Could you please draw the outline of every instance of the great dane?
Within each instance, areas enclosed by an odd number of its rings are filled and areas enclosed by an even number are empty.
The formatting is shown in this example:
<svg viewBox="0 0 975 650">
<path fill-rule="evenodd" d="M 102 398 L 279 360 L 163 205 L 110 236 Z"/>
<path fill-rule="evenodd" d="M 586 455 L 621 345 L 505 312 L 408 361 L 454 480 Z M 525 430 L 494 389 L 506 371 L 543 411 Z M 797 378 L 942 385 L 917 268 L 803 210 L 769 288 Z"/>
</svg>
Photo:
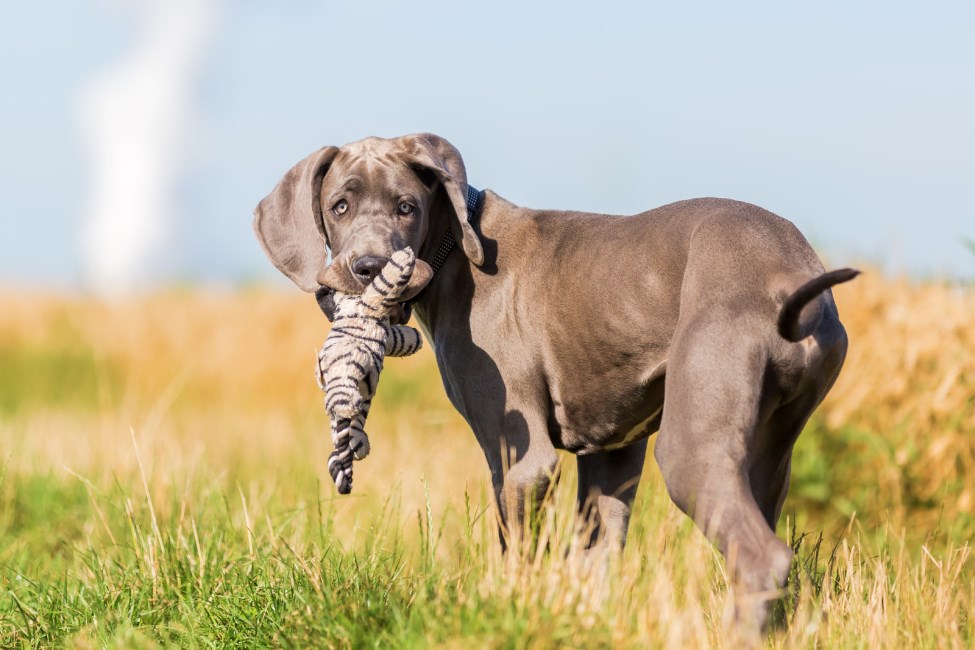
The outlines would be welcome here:
<svg viewBox="0 0 975 650">
<path fill-rule="evenodd" d="M 503 531 L 510 535 L 554 480 L 559 448 L 577 455 L 579 511 L 596 526 L 589 543 L 596 548 L 622 548 L 650 434 L 659 432 L 654 454 L 673 502 L 696 521 L 729 561 L 736 587 L 746 594 L 774 594 L 787 581 L 793 551 L 773 533 L 788 489 L 792 447 L 810 415 L 834 383 L 845 357 L 848 341 L 829 288 L 858 274 L 850 268 L 828 273 L 794 224 L 752 204 L 717 198 L 686 200 L 627 217 L 517 207 L 493 192 L 469 189 L 464 163 L 457 149 L 438 135 L 421 134 L 389 139 L 369 138 L 340 147 L 323 147 L 294 166 L 255 210 L 254 229 L 272 263 L 304 291 L 317 292 L 326 313 L 331 289 L 356 294 L 380 271 L 393 252 L 410 245 L 419 254 L 398 318 L 408 320 L 411 306 L 434 351 L 448 397 L 473 430 L 488 462 Z M 763 623 L 767 608 L 760 597 L 750 611 Z"/>
</svg>

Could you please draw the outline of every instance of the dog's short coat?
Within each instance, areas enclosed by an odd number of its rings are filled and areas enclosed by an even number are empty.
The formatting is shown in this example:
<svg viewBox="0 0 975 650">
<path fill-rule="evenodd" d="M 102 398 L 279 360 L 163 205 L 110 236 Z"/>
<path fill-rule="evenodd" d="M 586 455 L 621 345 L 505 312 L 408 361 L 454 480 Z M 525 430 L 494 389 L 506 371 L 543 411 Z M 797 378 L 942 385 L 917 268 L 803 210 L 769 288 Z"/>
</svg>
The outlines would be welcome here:
<svg viewBox="0 0 975 650">
<path fill-rule="evenodd" d="M 557 468 L 557 448 L 577 454 L 579 512 L 596 524 L 590 543 L 597 549 L 623 545 L 649 436 L 660 430 L 654 453 L 672 500 L 698 523 L 732 562 L 735 584 L 745 594 L 775 593 L 787 580 L 793 552 L 773 533 L 788 489 L 792 446 L 807 420 L 832 385 L 846 356 L 847 342 L 829 287 L 856 275 L 851 269 L 827 273 L 806 240 L 790 222 L 751 204 L 716 198 L 681 201 L 630 217 L 519 208 L 488 190 L 476 224 L 467 223 L 465 166 L 457 149 L 440 137 L 424 133 L 391 139 L 370 138 L 341 147 L 325 147 L 294 166 L 256 209 L 254 227 L 271 261 L 305 292 L 325 286 L 347 293 L 360 292 L 394 252 L 409 245 L 418 252 L 417 269 L 405 294 L 434 349 L 448 397 L 470 425 L 488 461 L 503 530 L 517 531 L 529 500 L 544 495 Z M 460 245 L 435 276 L 428 263 L 449 231 Z M 760 597 L 749 610 L 758 623 L 765 621 L 767 605 Z M 326 267 L 326 246 L 331 247 L 332 263 Z"/>
</svg>

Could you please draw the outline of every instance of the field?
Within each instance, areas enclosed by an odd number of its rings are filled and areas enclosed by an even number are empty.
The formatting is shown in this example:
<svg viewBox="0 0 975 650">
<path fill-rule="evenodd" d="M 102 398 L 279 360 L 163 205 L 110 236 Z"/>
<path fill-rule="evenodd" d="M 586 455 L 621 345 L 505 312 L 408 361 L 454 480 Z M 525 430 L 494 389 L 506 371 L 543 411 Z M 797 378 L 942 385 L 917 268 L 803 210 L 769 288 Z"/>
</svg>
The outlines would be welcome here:
<svg viewBox="0 0 975 650">
<path fill-rule="evenodd" d="M 324 469 L 330 445 L 321 397 L 312 376 L 314 351 L 326 335 L 326 323 L 311 298 L 294 292 L 251 289 L 169 291 L 126 301 L 0 292 L 0 647 L 95 648 L 222 647 L 741 647 L 743 641 L 727 616 L 733 596 L 717 554 L 669 501 L 654 463 L 647 463 L 625 555 L 607 565 L 583 561 L 573 540 L 574 463 L 564 458 L 562 480 L 541 526 L 542 550 L 500 555 L 486 467 L 473 437 L 446 400 L 430 351 L 388 363 L 369 424 L 374 453 L 357 466 L 353 495 L 339 498 Z M 798 548 L 792 580 L 763 644 L 773 647 L 972 647 L 975 643 L 975 327 L 974 289 L 887 279 L 870 272 L 836 293 L 852 344 L 843 375 L 797 444 L 792 487 L 779 533 Z"/>
</svg>

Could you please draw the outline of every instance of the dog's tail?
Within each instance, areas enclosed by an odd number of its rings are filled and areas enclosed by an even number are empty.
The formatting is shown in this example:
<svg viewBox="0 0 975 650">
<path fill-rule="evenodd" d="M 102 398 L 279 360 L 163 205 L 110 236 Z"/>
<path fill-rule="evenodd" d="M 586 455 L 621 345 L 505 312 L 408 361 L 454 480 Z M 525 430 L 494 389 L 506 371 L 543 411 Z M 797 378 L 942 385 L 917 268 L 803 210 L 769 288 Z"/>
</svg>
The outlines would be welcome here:
<svg viewBox="0 0 975 650">
<path fill-rule="evenodd" d="M 818 301 L 812 305 L 808 304 L 820 294 L 835 285 L 849 281 L 859 275 L 860 271 L 850 268 L 843 268 L 821 274 L 802 285 L 786 298 L 779 314 L 777 325 L 779 334 L 789 342 L 797 342 L 810 335 L 817 327 L 822 317 L 822 303 Z"/>
</svg>

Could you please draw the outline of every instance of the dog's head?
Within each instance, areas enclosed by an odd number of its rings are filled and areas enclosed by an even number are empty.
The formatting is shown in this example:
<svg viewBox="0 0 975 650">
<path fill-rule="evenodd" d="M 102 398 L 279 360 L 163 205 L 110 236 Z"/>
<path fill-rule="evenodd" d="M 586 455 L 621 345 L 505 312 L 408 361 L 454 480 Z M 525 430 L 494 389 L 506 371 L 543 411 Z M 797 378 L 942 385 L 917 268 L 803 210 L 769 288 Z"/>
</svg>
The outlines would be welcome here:
<svg viewBox="0 0 975 650">
<path fill-rule="evenodd" d="M 466 172 L 459 152 L 446 140 L 430 134 L 417 134 L 392 139 L 370 138 L 340 147 L 331 146 L 320 149 L 294 166 L 255 210 L 254 229 L 264 251 L 279 270 L 305 291 L 318 292 L 320 304 L 327 313 L 328 289 L 358 295 L 382 269 L 393 253 L 408 246 L 419 252 L 430 233 L 451 231 L 466 255 L 476 265 L 483 264 L 483 247 L 467 220 L 466 196 L 467 188 Z M 401 300 L 409 300 L 427 285 L 433 274 L 429 264 L 418 258 L 414 272 Z M 332 261 L 326 266 L 327 250 L 331 249 Z M 403 312 L 392 320 L 403 320 L 409 316 Z"/>
</svg>

